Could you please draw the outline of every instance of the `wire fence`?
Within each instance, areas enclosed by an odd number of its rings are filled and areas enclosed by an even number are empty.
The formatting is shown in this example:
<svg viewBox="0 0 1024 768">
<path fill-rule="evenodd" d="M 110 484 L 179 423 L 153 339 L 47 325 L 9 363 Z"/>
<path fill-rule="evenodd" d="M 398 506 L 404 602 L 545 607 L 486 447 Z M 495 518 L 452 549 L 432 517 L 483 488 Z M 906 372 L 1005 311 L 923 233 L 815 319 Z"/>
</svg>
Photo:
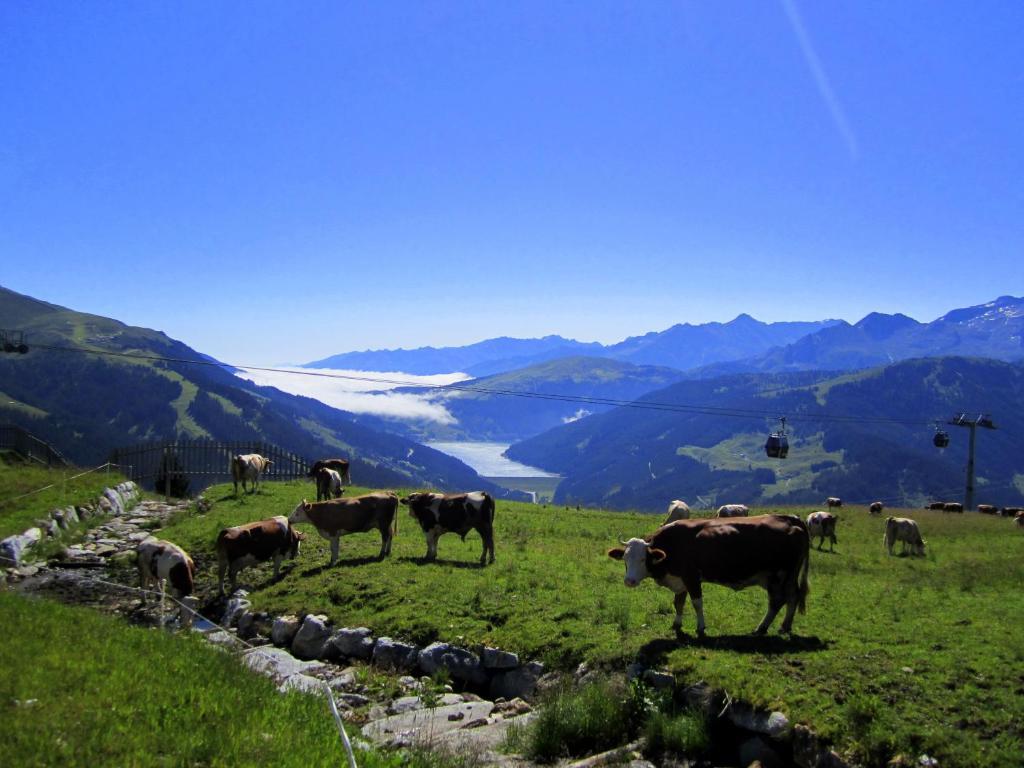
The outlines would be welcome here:
<svg viewBox="0 0 1024 768">
<path fill-rule="evenodd" d="M 48 467 L 59 466 L 67 466 L 69 463 L 58 450 L 46 442 L 20 427 L 12 424 L 0 425 L 0 449 L 12 450 L 29 460 Z"/>
</svg>

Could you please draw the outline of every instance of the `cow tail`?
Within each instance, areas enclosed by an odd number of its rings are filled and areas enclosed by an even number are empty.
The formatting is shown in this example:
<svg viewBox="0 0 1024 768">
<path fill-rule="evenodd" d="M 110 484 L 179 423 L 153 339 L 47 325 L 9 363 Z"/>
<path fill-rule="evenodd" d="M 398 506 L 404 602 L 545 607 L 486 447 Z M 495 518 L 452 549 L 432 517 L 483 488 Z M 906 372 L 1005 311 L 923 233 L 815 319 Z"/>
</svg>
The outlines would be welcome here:
<svg viewBox="0 0 1024 768">
<path fill-rule="evenodd" d="M 800 521 L 801 526 L 804 532 L 803 547 L 803 559 L 800 568 L 800 573 L 798 585 L 798 601 L 797 606 L 800 613 L 805 615 L 806 611 L 806 598 L 810 591 L 808 578 L 809 574 L 810 552 L 810 536 L 804 523 Z"/>
<path fill-rule="evenodd" d="M 400 508 L 398 503 L 397 494 L 394 499 L 395 503 L 393 519 L 392 524 L 392 535 L 393 537 L 397 536 L 398 532 L 399 510 Z"/>
</svg>

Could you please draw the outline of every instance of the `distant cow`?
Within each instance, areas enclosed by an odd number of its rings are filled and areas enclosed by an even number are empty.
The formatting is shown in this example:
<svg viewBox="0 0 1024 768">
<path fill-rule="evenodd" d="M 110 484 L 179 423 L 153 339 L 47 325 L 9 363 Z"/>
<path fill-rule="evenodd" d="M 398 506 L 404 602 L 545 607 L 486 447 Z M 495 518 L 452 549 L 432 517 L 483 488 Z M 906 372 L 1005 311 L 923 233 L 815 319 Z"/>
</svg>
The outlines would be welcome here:
<svg viewBox="0 0 1024 768">
<path fill-rule="evenodd" d="M 720 518 L 735 517 L 747 517 L 749 514 L 749 510 L 746 505 L 738 504 L 727 504 L 719 507 L 716 513 L 716 517 Z"/>
<path fill-rule="evenodd" d="M 869 509 L 869 513 L 872 515 L 876 515 L 881 514 L 884 509 L 884 504 L 880 501 L 875 501 L 870 504 Z"/>
<path fill-rule="evenodd" d="M 235 591 L 237 574 L 244 568 L 270 559 L 274 559 L 274 579 L 279 578 L 280 564 L 286 556 L 293 560 L 297 557 L 303 535 L 289 525 L 289 520 L 282 515 L 271 518 L 221 530 L 217 537 L 216 546 L 219 568 L 219 592 L 223 595 L 225 573 L 229 572 L 231 591 Z"/>
<path fill-rule="evenodd" d="M 921 536 L 916 522 L 912 519 L 888 517 L 886 521 L 886 527 L 883 541 L 889 555 L 893 555 L 893 547 L 896 542 L 902 542 L 902 553 L 906 554 L 908 546 L 912 555 L 925 556 L 925 543 Z"/>
<path fill-rule="evenodd" d="M 342 477 L 340 473 L 333 469 L 323 467 L 316 472 L 317 497 L 317 501 L 340 497 L 344 491 L 342 484 Z"/>
<path fill-rule="evenodd" d="M 382 492 L 347 498 L 342 498 L 315 503 L 304 500 L 295 508 L 289 518 L 290 524 L 311 523 L 321 537 L 330 541 L 331 551 L 330 566 L 337 562 L 341 536 L 378 530 L 381 536 L 381 549 L 378 556 L 380 560 L 391 553 L 392 540 L 397 530 L 397 519 L 398 499 L 396 493 Z"/>
<path fill-rule="evenodd" d="M 826 500 L 826 505 L 830 508 L 842 508 L 842 502 L 841 498 L 837 497 L 828 497 Z"/>
<path fill-rule="evenodd" d="M 667 524 L 676 520 L 690 518 L 690 509 L 684 501 L 678 500 L 672 500 L 668 507 L 668 516 L 664 524 Z"/>
<path fill-rule="evenodd" d="M 260 475 L 266 471 L 273 462 L 258 454 L 243 454 L 234 456 L 231 460 L 230 468 L 234 484 L 234 495 L 238 495 L 238 483 L 242 482 L 243 493 L 247 491 L 246 485 L 249 481 L 252 485 L 252 492 L 255 493 L 257 489 Z"/>
<path fill-rule="evenodd" d="M 449 532 L 457 533 L 464 540 L 467 533 L 474 528 L 482 537 L 483 549 L 479 564 L 494 563 L 494 550 L 493 522 L 495 511 L 494 499 L 486 492 L 473 492 L 457 494 L 446 494 L 421 492 L 411 494 L 399 502 L 409 507 L 410 515 L 418 522 L 426 537 L 427 547 L 426 560 L 435 560 L 437 556 L 437 543 L 440 536 Z"/>
<path fill-rule="evenodd" d="M 820 538 L 818 547 L 819 551 L 822 549 L 824 541 L 827 536 L 830 540 L 830 551 L 834 551 L 834 546 L 837 542 L 835 530 L 838 519 L 835 515 L 824 511 L 816 511 L 809 514 L 807 518 L 806 523 L 810 537 L 812 538 L 816 536 Z"/>
<path fill-rule="evenodd" d="M 1019 528 L 1024 528 L 1024 512 L 1018 512 L 1014 518 L 1014 522 Z"/>
<path fill-rule="evenodd" d="M 140 582 L 140 589 L 147 590 L 155 585 L 160 593 L 160 601 L 162 607 L 165 591 L 165 585 L 169 585 L 172 597 L 187 604 L 180 608 L 179 615 L 184 623 L 190 623 L 194 599 L 190 597 L 194 589 L 195 564 L 185 551 L 175 544 L 149 536 L 137 546 L 137 565 Z M 143 591 L 142 602 L 146 604 L 146 593 Z"/>
<path fill-rule="evenodd" d="M 319 470 L 323 468 L 331 469 L 337 471 L 345 484 L 351 485 L 352 481 L 350 475 L 350 464 L 348 460 L 339 458 L 317 460 L 312 466 L 306 476 L 310 478 L 315 478 Z"/>
<path fill-rule="evenodd" d="M 932 502 L 928 504 L 927 509 L 932 510 L 936 510 L 941 511 L 945 510 L 946 502 L 936 501 L 938 502 Z"/>
<path fill-rule="evenodd" d="M 620 547 L 609 550 L 608 556 L 625 562 L 625 585 L 636 588 L 647 576 L 675 593 L 673 630 L 681 631 L 682 613 L 688 594 L 692 599 L 697 618 L 697 634 L 703 637 L 705 630 L 702 585 L 704 581 L 739 589 L 756 584 L 766 588 L 770 606 L 754 633 L 765 634 L 782 606 L 787 608 L 781 628 L 782 633 L 790 633 L 795 610 L 804 612 L 808 592 L 809 536 L 805 524 L 798 517 L 786 515 L 765 515 L 746 518 L 681 520 L 662 527 L 648 537 L 631 539 Z"/>
<path fill-rule="evenodd" d="M 977 504 L 977 511 L 982 514 L 997 515 L 1000 509 L 992 505 L 984 504 Z"/>
<path fill-rule="evenodd" d="M 948 502 L 943 504 L 943 509 L 945 512 L 958 513 L 963 513 L 964 509 L 962 503 Z"/>
</svg>

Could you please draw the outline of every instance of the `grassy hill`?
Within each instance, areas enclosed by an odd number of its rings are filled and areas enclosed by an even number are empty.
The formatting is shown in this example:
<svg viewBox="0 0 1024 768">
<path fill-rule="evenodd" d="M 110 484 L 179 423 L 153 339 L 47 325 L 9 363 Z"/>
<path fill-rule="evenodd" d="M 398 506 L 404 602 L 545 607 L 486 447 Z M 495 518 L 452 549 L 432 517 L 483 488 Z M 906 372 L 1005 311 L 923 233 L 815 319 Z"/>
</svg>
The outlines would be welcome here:
<svg viewBox="0 0 1024 768">
<path fill-rule="evenodd" d="M 471 487 L 501 492 L 460 461 L 395 435 L 385 434 L 353 421 L 350 415 L 309 398 L 298 397 L 241 380 L 200 353 L 158 331 L 129 326 L 112 319 L 75 312 L 0 288 L 0 327 L 24 329 L 32 350 L 26 355 L 0 355 L 0 421 L 11 421 L 55 445 L 68 459 L 87 466 L 103 462 L 113 447 L 176 437 L 209 437 L 221 440 L 265 440 L 309 458 L 340 454 L 353 459 L 353 477 L 381 485 L 425 483 L 453 489 Z M 155 361 L 146 357 L 174 358 L 198 363 Z"/>
<path fill-rule="evenodd" d="M 943 451 L 933 448 L 930 419 L 947 419 L 958 412 L 991 412 L 1000 429 L 978 436 L 976 502 L 1018 505 L 1024 497 L 1024 456 L 1018 446 L 1024 431 L 1024 365 L 977 359 L 944 358 L 914 360 L 848 374 L 810 373 L 743 375 L 704 381 L 686 381 L 646 396 L 641 401 L 730 409 L 738 416 L 621 408 L 552 430 L 511 447 L 511 458 L 564 475 L 554 500 L 615 507 L 661 510 L 671 498 L 701 499 L 706 503 L 819 503 L 830 494 L 864 502 L 876 498 L 917 503 L 938 496 L 960 499 L 965 475 L 967 431 L 949 427 L 953 443 Z M 790 418 L 790 457 L 783 461 L 767 458 L 763 451 L 764 437 L 777 423 L 757 413 L 785 415 Z"/>
<path fill-rule="evenodd" d="M 573 510 L 501 501 L 496 512 L 496 564 L 479 569 L 480 538 L 442 537 L 437 563 L 423 563 L 424 537 L 403 511 L 391 558 L 378 563 L 379 538 L 373 533 L 343 538 L 340 563 L 327 569 L 328 543 L 311 534 L 296 562 L 285 566 L 283 579 L 274 583 L 269 565 L 246 571 L 241 578 L 258 611 L 325 613 L 342 626 L 369 626 L 375 633 L 425 643 L 440 639 L 465 645 L 494 644 L 567 671 L 581 661 L 619 671 L 640 654 L 689 683 L 704 680 L 738 698 L 781 709 L 795 721 L 809 724 L 862 764 L 883 765 L 896 753 L 934 755 L 944 768 L 1015 765 L 1024 749 L 1023 651 L 1018 640 L 1024 615 L 1024 596 L 1017 587 L 1024 578 L 1024 535 L 1003 518 L 896 510 L 916 517 L 929 546 L 926 559 L 888 557 L 881 544 L 884 522 L 862 508 L 842 510 L 836 553 L 811 551 L 809 610 L 796 618 L 794 639 L 749 637 L 766 608 L 765 592 L 755 588 L 737 592 L 711 584 L 704 589 L 709 641 L 696 642 L 692 609 L 683 617 L 688 636 L 677 642 L 670 629 L 673 614 L 671 593 L 648 582 L 633 591 L 623 586 L 623 567 L 604 553 L 620 539 L 653 531 L 658 521 L 649 516 L 594 509 Z M 198 588 L 208 596 L 216 591 L 213 543 L 220 527 L 288 512 L 309 489 L 301 483 L 267 483 L 264 493 L 236 500 L 225 486 L 211 489 L 212 511 L 176 520 L 162 535 L 188 548 L 199 565 Z M 805 516 L 811 506 L 784 509 Z"/>
</svg>

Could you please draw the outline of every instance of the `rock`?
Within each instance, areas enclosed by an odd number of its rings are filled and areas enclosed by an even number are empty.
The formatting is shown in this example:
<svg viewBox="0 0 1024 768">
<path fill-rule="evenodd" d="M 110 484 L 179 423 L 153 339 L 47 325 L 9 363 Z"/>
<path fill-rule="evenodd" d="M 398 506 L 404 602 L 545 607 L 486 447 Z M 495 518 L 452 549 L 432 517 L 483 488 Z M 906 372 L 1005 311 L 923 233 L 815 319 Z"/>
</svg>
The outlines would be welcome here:
<svg viewBox="0 0 1024 768">
<path fill-rule="evenodd" d="M 739 764 L 743 766 L 750 766 L 756 763 L 765 768 L 782 768 L 786 764 L 767 740 L 760 736 L 756 736 L 742 742 L 739 747 Z"/>
<path fill-rule="evenodd" d="M 352 688 L 355 684 L 355 678 L 353 672 L 346 670 L 331 679 L 329 684 L 334 691 L 346 691 Z"/>
<path fill-rule="evenodd" d="M 406 675 L 398 678 L 398 683 L 402 688 L 404 690 L 421 690 L 423 687 L 423 683 L 408 675 Z"/>
<path fill-rule="evenodd" d="M 298 660 L 284 649 L 271 647 L 260 647 L 246 652 L 243 656 L 243 664 L 254 671 L 271 677 L 281 682 L 297 674 L 302 674 L 322 669 L 324 665 L 319 662 Z"/>
<path fill-rule="evenodd" d="M 481 660 L 484 668 L 488 670 L 508 670 L 520 666 L 519 658 L 516 654 L 489 647 L 485 647 L 481 656 Z"/>
<path fill-rule="evenodd" d="M 324 657 L 325 649 L 331 636 L 328 617 L 324 615 L 307 615 L 302 623 L 291 644 L 291 648 L 294 655 L 302 659 L 318 659 Z"/>
<path fill-rule="evenodd" d="M 205 634 L 206 640 L 214 645 L 223 646 L 232 648 L 239 644 L 238 639 L 233 635 L 227 632 L 220 630 Z"/>
<path fill-rule="evenodd" d="M 117 548 L 109 545 L 96 545 L 93 551 L 96 556 L 105 558 L 111 556 L 117 552 Z"/>
<path fill-rule="evenodd" d="M 40 568 L 34 565 L 26 565 L 15 569 L 16 575 L 22 578 L 27 578 L 35 575 L 40 572 Z"/>
<path fill-rule="evenodd" d="M 79 523 L 80 519 L 74 507 L 73 506 L 69 506 L 63 509 L 64 517 L 68 525 L 75 525 Z"/>
<path fill-rule="evenodd" d="M 632 680 L 641 677 L 646 670 L 645 666 L 639 662 L 634 662 L 626 667 L 626 675 L 628 680 Z"/>
<path fill-rule="evenodd" d="M 509 701 L 503 700 L 495 703 L 493 714 L 499 714 L 505 717 L 513 717 L 531 712 L 533 708 L 527 702 L 520 698 L 516 698 Z"/>
<path fill-rule="evenodd" d="M 296 674 L 287 678 L 278 688 L 280 692 L 285 693 L 289 691 L 297 691 L 309 694 L 318 694 L 323 693 L 323 683 L 319 679 L 303 674 Z"/>
<path fill-rule="evenodd" d="M 102 498 L 106 498 L 110 504 L 112 515 L 121 516 L 125 513 L 125 506 L 124 501 L 120 494 L 117 490 L 110 488 L 104 489 Z"/>
<path fill-rule="evenodd" d="M 478 657 L 470 651 L 443 643 L 438 642 L 430 645 L 419 652 L 418 661 L 420 669 L 427 674 L 432 675 L 439 669 L 445 669 L 452 678 L 461 682 L 474 685 L 482 685 L 487 682 L 487 676 Z"/>
<path fill-rule="evenodd" d="M 375 643 L 370 629 L 363 627 L 356 628 L 341 628 L 331 635 L 329 642 L 342 657 L 366 660 L 370 660 L 373 654 Z"/>
<path fill-rule="evenodd" d="M 338 699 L 346 703 L 349 707 L 354 708 L 362 707 L 367 705 L 370 703 L 370 699 L 364 695 L 354 693 L 342 692 L 337 697 Z"/>
<path fill-rule="evenodd" d="M 727 713 L 729 720 L 738 727 L 781 741 L 788 740 L 792 732 L 792 728 L 787 717 L 782 712 L 766 712 L 741 703 L 734 703 L 728 708 Z"/>
<path fill-rule="evenodd" d="M 394 700 L 387 705 L 387 714 L 397 714 L 431 707 L 419 696 L 405 696 Z M 453 704 L 461 703 L 464 700 L 462 696 L 452 693 L 447 693 L 437 698 L 437 702 L 433 702 L 434 707 L 441 706 L 449 706 Z"/>
<path fill-rule="evenodd" d="M 75 507 L 75 510 L 78 515 L 80 520 L 85 520 L 95 516 L 95 507 L 91 505 L 80 505 Z"/>
<path fill-rule="evenodd" d="M 675 687 L 675 679 L 673 675 L 666 672 L 648 669 L 642 674 L 642 680 L 653 688 L 659 690 L 669 690 Z"/>
<path fill-rule="evenodd" d="M 251 610 L 251 601 L 247 600 L 248 591 L 239 589 L 234 592 L 228 601 L 220 622 L 223 626 L 229 628 L 235 625 L 242 614 Z"/>
<path fill-rule="evenodd" d="M 272 628 L 271 635 L 271 639 L 275 646 L 289 646 L 297 633 L 301 624 L 301 620 L 296 615 L 287 615 L 275 619 Z"/>
<path fill-rule="evenodd" d="M 30 547 L 39 542 L 44 537 L 39 527 L 32 527 L 22 533 L 10 536 L 0 541 L 0 564 L 11 565 L 19 565 Z"/>
<path fill-rule="evenodd" d="M 527 698 L 533 695 L 536 690 L 544 668 L 539 662 L 531 662 L 518 668 L 497 674 L 491 679 L 489 690 L 491 697 L 502 697 L 509 700 L 520 698 Z"/>
<path fill-rule="evenodd" d="M 412 670 L 416 668 L 419 650 L 416 646 L 410 644 L 398 642 L 386 637 L 382 637 L 377 639 L 372 651 L 372 661 L 374 665 L 384 669 Z"/>
<path fill-rule="evenodd" d="M 939 762 L 934 758 L 926 754 L 921 754 L 918 759 L 918 765 L 922 768 L 939 768 Z"/>
<path fill-rule="evenodd" d="M 459 728 L 466 723 L 481 719 L 487 719 L 494 705 L 489 702 L 462 702 L 462 703 L 439 707 L 435 709 L 420 709 L 379 719 L 369 723 L 362 730 L 363 735 L 383 744 L 392 743 L 396 735 L 403 735 L 411 739 L 409 743 L 423 742 Z"/>
<path fill-rule="evenodd" d="M 61 532 L 60 528 L 54 520 L 50 518 L 44 518 L 35 521 L 36 527 L 39 527 L 45 537 L 56 537 L 60 536 Z"/>
<path fill-rule="evenodd" d="M 99 507 L 103 514 L 109 514 L 113 511 L 114 507 L 110 499 L 105 496 L 101 496 L 98 500 Z"/>
</svg>

